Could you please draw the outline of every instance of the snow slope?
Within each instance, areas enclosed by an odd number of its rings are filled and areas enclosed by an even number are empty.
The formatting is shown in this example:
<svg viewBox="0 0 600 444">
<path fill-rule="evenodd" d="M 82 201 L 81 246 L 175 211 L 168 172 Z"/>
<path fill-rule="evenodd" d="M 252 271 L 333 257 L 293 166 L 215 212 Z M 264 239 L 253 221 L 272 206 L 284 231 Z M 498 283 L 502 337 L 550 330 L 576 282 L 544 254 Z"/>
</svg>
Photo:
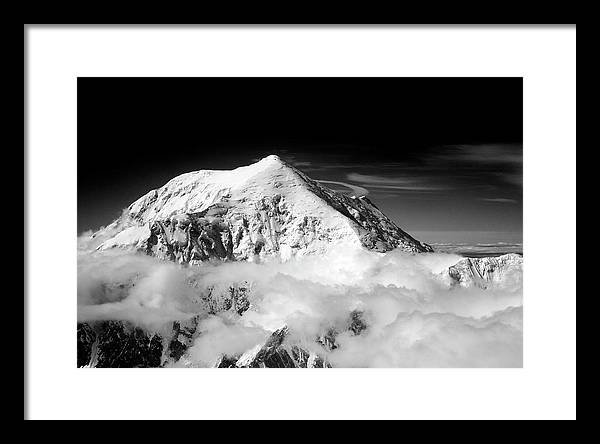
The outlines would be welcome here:
<svg viewBox="0 0 600 444">
<path fill-rule="evenodd" d="M 253 164 L 228 171 L 202 170 L 177 176 L 162 187 L 151 191 L 130 205 L 119 219 L 93 235 L 99 245 L 98 249 L 122 248 L 143 251 L 153 256 L 178 262 L 192 264 L 211 259 L 232 260 L 260 260 L 273 255 L 285 260 L 295 256 L 322 253 L 341 245 L 383 252 L 398 248 L 407 252 L 432 252 L 432 247 L 415 239 L 399 228 L 365 197 L 348 197 L 325 187 L 272 154 Z"/>
</svg>

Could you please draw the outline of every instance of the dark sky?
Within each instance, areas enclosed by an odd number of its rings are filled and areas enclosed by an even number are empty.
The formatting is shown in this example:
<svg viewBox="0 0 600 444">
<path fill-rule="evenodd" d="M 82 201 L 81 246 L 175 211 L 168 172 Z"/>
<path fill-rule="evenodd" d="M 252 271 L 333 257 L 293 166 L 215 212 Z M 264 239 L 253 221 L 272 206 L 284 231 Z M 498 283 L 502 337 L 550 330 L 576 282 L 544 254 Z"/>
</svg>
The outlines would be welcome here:
<svg viewBox="0 0 600 444">
<path fill-rule="evenodd" d="M 522 78 L 455 78 L 162 78 L 78 78 L 78 232 L 93 229 L 111 222 L 129 204 L 151 189 L 159 187 L 178 174 L 201 169 L 227 169 L 248 164 L 268 154 L 277 154 L 315 179 L 339 182 L 367 189 L 369 197 L 401 227 L 411 232 L 507 232 L 519 238 L 522 228 Z M 349 191 L 347 186 L 330 184 L 333 188 Z"/>
</svg>

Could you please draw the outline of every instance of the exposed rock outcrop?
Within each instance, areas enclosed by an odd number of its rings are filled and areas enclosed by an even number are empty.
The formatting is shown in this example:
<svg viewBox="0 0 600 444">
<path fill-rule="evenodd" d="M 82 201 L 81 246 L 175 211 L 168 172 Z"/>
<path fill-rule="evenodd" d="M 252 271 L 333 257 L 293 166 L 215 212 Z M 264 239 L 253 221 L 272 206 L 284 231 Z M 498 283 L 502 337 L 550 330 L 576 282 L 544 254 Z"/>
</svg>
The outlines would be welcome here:
<svg viewBox="0 0 600 444">
<path fill-rule="evenodd" d="M 496 257 L 466 258 L 461 260 L 457 263 L 449 268 L 447 273 L 454 284 L 467 287 L 476 286 L 484 289 L 493 286 L 522 285 L 522 276 L 523 256 L 514 253 Z"/>
</svg>

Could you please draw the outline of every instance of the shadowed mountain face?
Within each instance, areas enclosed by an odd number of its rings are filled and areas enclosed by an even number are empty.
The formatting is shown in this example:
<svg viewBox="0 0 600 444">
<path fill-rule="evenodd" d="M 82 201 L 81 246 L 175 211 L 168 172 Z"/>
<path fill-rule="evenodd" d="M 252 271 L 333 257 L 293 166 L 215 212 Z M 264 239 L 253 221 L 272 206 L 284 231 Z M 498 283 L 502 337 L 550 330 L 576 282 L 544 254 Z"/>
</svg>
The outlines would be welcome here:
<svg viewBox="0 0 600 444">
<path fill-rule="evenodd" d="M 283 259 L 310 254 L 320 254 L 341 245 L 383 252 L 398 248 L 404 251 L 414 253 L 434 251 L 430 246 L 418 241 L 398 227 L 364 196 L 348 196 L 332 190 L 311 179 L 299 170 L 282 161 L 279 157 L 271 155 L 251 165 L 228 171 L 200 171 L 184 174 L 173 179 L 161 188 L 151 191 L 129 206 L 122 216 L 106 228 L 95 233 L 93 237 L 99 249 L 126 248 L 145 252 L 149 255 L 176 262 L 194 264 L 211 259 L 230 260 L 253 260 L 275 255 Z"/>
</svg>

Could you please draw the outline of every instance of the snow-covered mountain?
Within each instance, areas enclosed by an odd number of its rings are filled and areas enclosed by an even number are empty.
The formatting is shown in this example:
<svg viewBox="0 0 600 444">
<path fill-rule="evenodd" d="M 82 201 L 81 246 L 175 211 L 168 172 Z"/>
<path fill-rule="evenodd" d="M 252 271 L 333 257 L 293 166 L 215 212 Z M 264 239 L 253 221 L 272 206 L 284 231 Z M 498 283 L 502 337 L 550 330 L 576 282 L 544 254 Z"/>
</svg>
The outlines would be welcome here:
<svg viewBox="0 0 600 444">
<path fill-rule="evenodd" d="M 464 258 L 447 270 L 448 275 L 454 283 L 466 287 L 476 286 L 484 289 L 490 286 L 501 286 L 506 287 L 511 285 L 522 286 L 523 262 L 523 258 L 520 254 L 510 253 L 498 257 Z"/>
<path fill-rule="evenodd" d="M 382 252 L 398 248 L 407 252 L 432 252 L 430 246 L 415 239 L 402 230 L 365 197 L 350 197 L 329 189 L 310 178 L 275 155 L 271 155 L 253 164 L 228 171 L 204 170 L 183 174 L 174 178 L 162 187 L 151 191 L 130 205 L 120 218 L 93 235 L 99 249 L 124 248 L 145 252 L 153 256 L 181 263 L 195 264 L 213 258 L 224 260 L 255 260 L 274 255 L 282 259 L 324 252 L 341 244 Z"/>
<path fill-rule="evenodd" d="M 77 367 L 278 367 L 323 368 L 348 365 L 348 356 L 358 358 L 356 365 L 396 363 L 394 356 L 402 357 L 401 365 L 423 365 L 430 361 L 412 361 L 410 356 L 427 356 L 439 349 L 440 339 L 461 353 L 443 353 L 443 357 L 458 356 L 447 365 L 463 366 L 463 350 L 492 350 L 494 356 L 515 342 L 517 346 L 508 349 L 509 366 L 518 361 L 519 330 L 522 324 L 521 298 L 523 257 L 516 254 L 482 258 L 459 258 L 455 256 L 403 254 L 394 249 L 409 253 L 433 252 L 431 247 L 406 234 L 365 197 L 349 197 L 327 188 L 273 155 L 256 163 L 230 171 L 199 171 L 181 175 L 132 203 L 115 222 L 93 234 L 79 255 L 78 284 Z M 332 258 L 349 259 L 352 264 L 330 268 L 340 279 L 332 281 L 314 270 L 328 269 Z M 190 267 L 212 259 L 218 261 L 238 261 Z M 473 302 L 473 314 L 463 308 L 465 299 Z M 363 273 L 362 279 L 346 282 L 347 276 Z M 419 335 L 436 344 L 428 350 L 423 339 L 415 340 Z M 270 275 L 269 267 L 288 267 Z M 450 337 L 436 336 L 438 330 Z"/>
</svg>

